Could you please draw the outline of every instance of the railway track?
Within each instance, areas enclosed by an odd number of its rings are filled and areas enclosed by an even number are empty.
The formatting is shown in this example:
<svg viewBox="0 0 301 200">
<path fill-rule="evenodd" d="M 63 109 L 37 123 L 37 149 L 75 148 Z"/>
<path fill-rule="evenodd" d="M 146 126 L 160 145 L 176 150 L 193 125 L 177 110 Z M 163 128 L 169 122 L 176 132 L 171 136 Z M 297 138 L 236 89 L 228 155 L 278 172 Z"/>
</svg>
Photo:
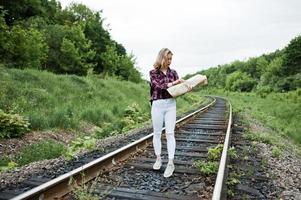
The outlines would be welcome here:
<svg viewBox="0 0 301 200">
<path fill-rule="evenodd" d="M 232 113 L 231 106 L 225 99 L 218 97 L 211 97 L 212 101 L 204 107 L 178 120 L 175 132 L 176 143 L 175 164 L 175 170 L 173 176 L 168 178 L 163 178 L 163 173 L 167 163 L 167 153 L 165 137 L 162 137 L 162 150 L 163 164 L 160 170 L 153 170 L 152 166 L 155 160 L 152 145 L 152 133 L 114 151 L 95 159 L 84 165 L 62 175 L 52 180 L 44 179 L 41 177 L 32 179 L 25 182 L 29 187 L 23 186 L 21 190 L 12 190 L 0 192 L 0 199 L 50 199 L 61 198 L 70 199 L 73 197 L 65 194 L 69 194 L 74 184 L 82 184 L 93 180 L 93 194 L 102 199 L 188 199 L 220 199 L 222 195 L 223 184 L 225 177 L 225 169 L 227 157 L 227 150 L 230 140 L 230 130 L 232 118 Z M 208 149 L 216 146 L 219 144 L 224 144 L 217 175 L 205 176 L 199 171 L 195 165 L 195 160 L 206 160 Z M 71 177 L 73 181 L 70 182 Z"/>
</svg>

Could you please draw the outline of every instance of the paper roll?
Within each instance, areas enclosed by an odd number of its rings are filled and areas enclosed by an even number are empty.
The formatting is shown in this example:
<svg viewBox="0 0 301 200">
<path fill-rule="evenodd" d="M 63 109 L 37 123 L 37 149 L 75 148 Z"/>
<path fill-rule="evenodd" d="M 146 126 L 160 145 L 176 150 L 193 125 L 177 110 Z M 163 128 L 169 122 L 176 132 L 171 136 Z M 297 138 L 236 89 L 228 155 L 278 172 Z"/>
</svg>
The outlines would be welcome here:
<svg viewBox="0 0 301 200">
<path fill-rule="evenodd" d="M 193 88 L 199 85 L 205 85 L 209 82 L 207 82 L 207 76 L 198 74 L 188 79 L 184 82 L 171 87 L 166 90 L 174 97 L 177 97 L 186 93 L 189 91 L 189 86 Z"/>
</svg>

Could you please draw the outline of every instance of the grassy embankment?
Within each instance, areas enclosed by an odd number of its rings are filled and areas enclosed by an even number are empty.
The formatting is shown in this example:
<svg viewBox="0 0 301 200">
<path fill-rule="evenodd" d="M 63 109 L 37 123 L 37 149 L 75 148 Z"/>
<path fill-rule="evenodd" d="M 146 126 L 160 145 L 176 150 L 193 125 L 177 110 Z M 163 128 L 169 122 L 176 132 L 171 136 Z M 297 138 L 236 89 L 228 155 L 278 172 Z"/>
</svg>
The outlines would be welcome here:
<svg viewBox="0 0 301 200">
<path fill-rule="evenodd" d="M 83 77 L 72 75 L 57 75 L 48 72 L 28 69 L 22 70 L 14 69 L 0 68 L 0 107 L 5 113 L 18 114 L 28 119 L 30 131 L 40 131 L 51 130 L 58 134 L 62 132 L 73 134 L 77 137 L 82 137 L 82 135 L 87 135 L 87 127 L 91 127 L 89 133 L 93 135 L 93 138 L 97 139 L 116 134 L 122 134 L 129 130 L 143 125 L 150 122 L 150 106 L 148 101 L 149 93 L 149 87 L 146 82 L 137 84 L 127 81 L 121 81 L 113 77 L 104 78 L 94 75 Z M 56 141 L 41 141 L 39 143 L 24 147 L 18 154 L 13 157 L 1 154 L 0 165 L 7 165 L 11 160 L 20 166 L 29 163 L 33 161 L 58 157 L 66 150 L 66 146 Z M 177 99 L 178 115 L 199 106 L 206 99 L 191 93 Z M 81 146 L 80 143 L 84 140 L 76 140 L 77 146 Z"/>
</svg>

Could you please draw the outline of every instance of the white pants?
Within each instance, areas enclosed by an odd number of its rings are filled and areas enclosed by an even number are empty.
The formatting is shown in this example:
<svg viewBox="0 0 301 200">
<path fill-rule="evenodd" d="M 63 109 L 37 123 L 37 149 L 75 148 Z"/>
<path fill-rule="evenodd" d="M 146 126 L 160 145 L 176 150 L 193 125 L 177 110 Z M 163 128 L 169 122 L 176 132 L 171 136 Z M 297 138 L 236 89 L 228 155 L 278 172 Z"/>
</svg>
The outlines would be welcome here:
<svg viewBox="0 0 301 200">
<path fill-rule="evenodd" d="M 176 143 L 174 135 L 175 124 L 176 120 L 176 101 L 173 97 L 169 99 L 164 99 L 154 100 L 152 104 L 151 114 L 152 118 L 153 129 L 154 131 L 153 144 L 155 153 L 157 156 L 161 155 L 161 130 L 163 126 L 163 122 L 165 122 L 165 128 L 166 128 L 165 132 L 167 141 L 168 156 L 169 160 L 174 158 Z"/>
</svg>

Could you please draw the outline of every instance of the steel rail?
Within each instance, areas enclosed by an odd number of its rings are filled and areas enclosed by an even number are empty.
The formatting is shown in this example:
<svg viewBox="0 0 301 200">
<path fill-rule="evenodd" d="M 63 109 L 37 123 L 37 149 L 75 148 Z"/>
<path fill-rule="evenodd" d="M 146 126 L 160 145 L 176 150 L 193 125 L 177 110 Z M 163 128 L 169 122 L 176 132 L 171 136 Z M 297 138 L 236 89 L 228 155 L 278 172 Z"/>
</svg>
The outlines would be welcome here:
<svg viewBox="0 0 301 200">
<path fill-rule="evenodd" d="M 92 179 L 98 176 L 102 170 L 106 169 L 115 165 L 117 161 L 123 160 L 130 156 L 134 152 L 135 152 L 141 148 L 144 148 L 150 143 L 153 136 L 153 133 L 150 134 L 127 145 L 120 148 L 101 157 L 86 164 L 43 184 L 25 192 L 11 199 L 13 200 L 34 199 L 44 200 L 45 199 L 56 199 L 61 197 L 67 194 L 72 190 L 72 186 L 69 185 L 72 178 L 76 181 L 77 184 L 81 184 L 87 182 Z M 198 113 L 205 110 L 215 104 L 216 100 L 214 97 L 208 96 L 213 99 L 209 104 L 176 121 L 176 125 L 177 124 L 186 120 Z M 161 130 L 165 132 L 165 127 Z"/>
<path fill-rule="evenodd" d="M 225 98 L 221 97 L 219 97 L 228 101 L 229 105 L 229 118 L 227 130 L 225 139 L 223 147 L 222 155 L 220 161 L 219 167 L 216 179 L 213 193 L 212 200 L 220 200 L 222 195 L 222 191 L 224 182 L 226 166 L 228 149 L 229 147 L 231 133 L 232 119 L 232 106 L 229 100 Z"/>
</svg>

